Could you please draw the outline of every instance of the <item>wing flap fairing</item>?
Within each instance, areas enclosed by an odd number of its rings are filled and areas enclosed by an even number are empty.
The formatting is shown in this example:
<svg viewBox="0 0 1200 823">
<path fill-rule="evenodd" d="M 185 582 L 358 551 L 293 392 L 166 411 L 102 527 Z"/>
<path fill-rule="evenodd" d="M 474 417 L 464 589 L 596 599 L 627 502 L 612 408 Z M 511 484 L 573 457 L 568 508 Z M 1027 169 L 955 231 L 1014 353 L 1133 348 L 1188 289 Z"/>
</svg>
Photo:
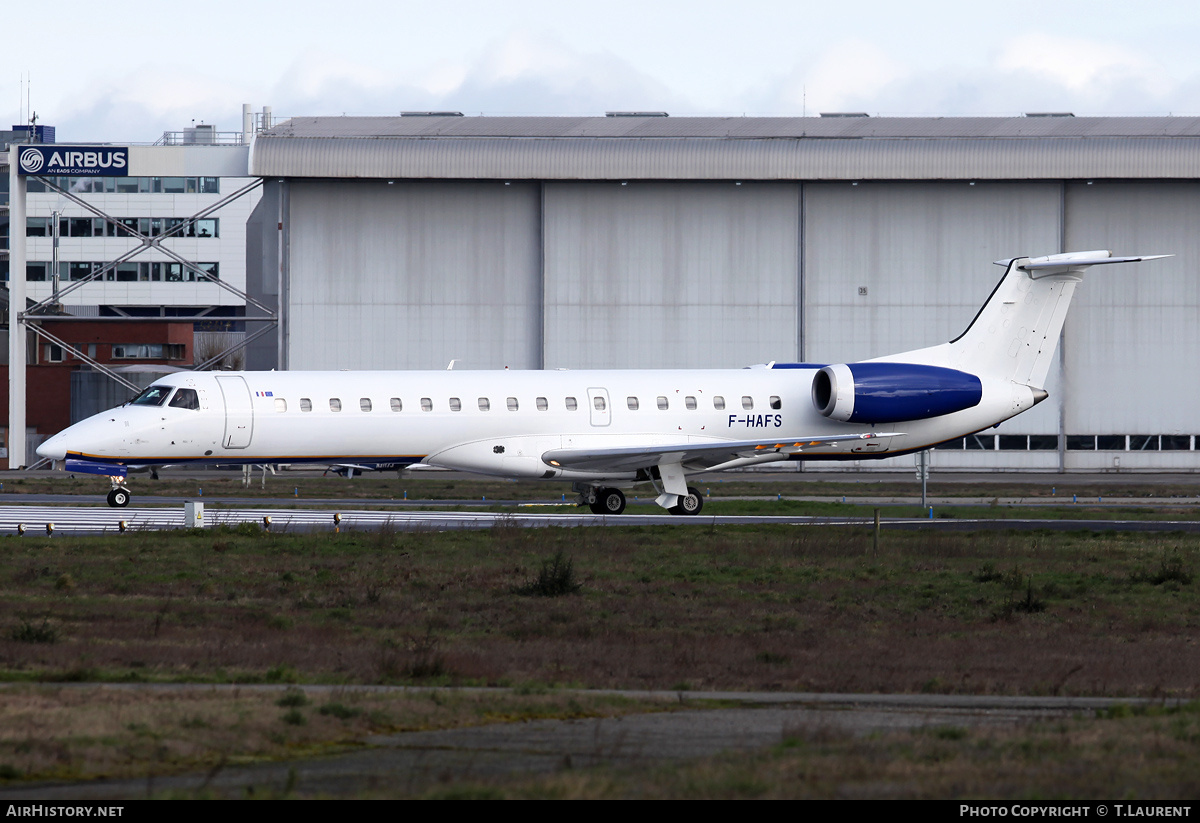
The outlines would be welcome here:
<svg viewBox="0 0 1200 823">
<path fill-rule="evenodd" d="M 778 454 L 796 454 L 805 450 L 843 443 L 897 436 L 901 433 L 864 433 L 855 434 L 764 440 L 686 442 L 615 448 L 568 448 L 551 450 L 543 453 L 542 460 L 552 466 L 559 468 L 601 472 L 625 472 L 666 464 L 681 464 L 693 469 L 709 468 L 735 460 Z"/>
</svg>

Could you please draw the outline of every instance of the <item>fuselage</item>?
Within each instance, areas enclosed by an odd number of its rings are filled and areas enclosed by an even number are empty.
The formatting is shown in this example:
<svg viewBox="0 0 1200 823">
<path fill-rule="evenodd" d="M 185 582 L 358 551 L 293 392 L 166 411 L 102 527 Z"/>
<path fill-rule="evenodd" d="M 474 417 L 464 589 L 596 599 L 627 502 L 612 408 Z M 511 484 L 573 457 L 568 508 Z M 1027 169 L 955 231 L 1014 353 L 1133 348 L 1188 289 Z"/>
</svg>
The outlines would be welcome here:
<svg viewBox="0 0 1200 823">
<path fill-rule="evenodd" d="M 165 390 L 158 404 L 132 403 L 89 418 L 52 437 L 38 449 L 43 456 L 125 466 L 188 463 L 424 463 L 497 476 L 554 479 L 596 479 L 596 473 L 555 467 L 541 459 L 548 450 L 707 443 L 725 440 L 790 439 L 861 433 L 893 434 L 888 438 L 829 444 L 803 453 L 803 459 L 864 459 L 911 451 L 988 427 L 1034 404 L 1025 387 L 1002 381 L 985 382 L 982 400 L 973 408 L 929 419 L 876 425 L 844 423 L 821 416 L 812 401 L 813 378 L 820 365 L 793 364 L 721 370 L 569 371 L 269 372 L 182 372 L 155 382 Z M 775 454 L 731 462 L 742 465 L 788 458 Z M 636 472 L 603 475 L 611 479 L 634 479 Z M 193 392 L 182 405 L 180 390 Z"/>
</svg>

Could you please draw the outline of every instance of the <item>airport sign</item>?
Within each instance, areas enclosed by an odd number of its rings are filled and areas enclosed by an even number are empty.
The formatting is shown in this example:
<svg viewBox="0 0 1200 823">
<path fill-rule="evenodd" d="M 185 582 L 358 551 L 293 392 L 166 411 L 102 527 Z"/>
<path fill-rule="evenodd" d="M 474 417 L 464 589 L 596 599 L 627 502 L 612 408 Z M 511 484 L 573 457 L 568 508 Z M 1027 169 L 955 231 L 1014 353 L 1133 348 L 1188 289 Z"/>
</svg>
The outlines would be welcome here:
<svg viewBox="0 0 1200 823">
<path fill-rule="evenodd" d="M 128 147 L 82 146 L 56 145 L 23 146 L 18 151 L 18 171 L 20 175 L 98 176 L 128 176 L 129 152 Z"/>
</svg>

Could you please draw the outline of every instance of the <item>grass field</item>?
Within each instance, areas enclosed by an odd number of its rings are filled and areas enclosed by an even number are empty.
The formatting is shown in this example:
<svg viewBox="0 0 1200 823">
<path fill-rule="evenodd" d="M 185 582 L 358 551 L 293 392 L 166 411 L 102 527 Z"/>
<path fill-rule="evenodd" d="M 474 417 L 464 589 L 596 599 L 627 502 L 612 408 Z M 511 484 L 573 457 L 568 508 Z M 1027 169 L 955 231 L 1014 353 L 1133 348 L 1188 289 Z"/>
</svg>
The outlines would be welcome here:
<svg viewBox="0 0 1200 823">
<path fill-rule="evenodd" d="M 116 730 L 83 722 L 89 705 L 58 683 L 115 682 L 471 685 L 516 686 L 535 694 L 512 715 L 641 711 L 646 705 L 581 704 L 560 687 L 1200 697 L 1200 536 L 1180 534 L 886 532 L 876 554 L 868 529 L 808 527 L 635 527 L 526 530 L 503 522 L 485 532 L 266 534 L 256 527 L 98 537 L 0 538 L 0 679 L 27 684 L 0 692 L 0 782 L 48 775 L 118 773 L 112 757 L 137 770 L 170 752 L 162 767 L 210 763 L 214 757 L 275 757 L 355 744 L 372 728 L 409 728 L 407 708 L 334 701 L 253 709 L 181 704 L 157 721 L 151 707 L 123 706 L 110 710 Z M 1113 718 L 1031 729 L 893 735 L 868 741 L 804 732 L 757 758 L 697 763 L 650 777 L 603 771 L 443 790 L 519 796 L 999 796 L 1054 795 L 1052 774 L 1096 763 L 1066 794 L 1103 797 L 1104 773 L 1137 750 L 1140 792 L 1194 793 L 1194 768 L 1181 774 L 1179 757 L 1195 764 L 1200 744 L 1195 714 Z M 437 720 L 451 725 L 505 714 L 484 706 Z M 258 732 L 231 732 L 249 714 L 266 718 Z M 349 719 L 337 715 L 318 712 L 328 702 L 342 702 Z M 40 720 L 62 710 L 59 732 Z M 304 722 L 282 719 L 295 708 Z"/>
</svg>

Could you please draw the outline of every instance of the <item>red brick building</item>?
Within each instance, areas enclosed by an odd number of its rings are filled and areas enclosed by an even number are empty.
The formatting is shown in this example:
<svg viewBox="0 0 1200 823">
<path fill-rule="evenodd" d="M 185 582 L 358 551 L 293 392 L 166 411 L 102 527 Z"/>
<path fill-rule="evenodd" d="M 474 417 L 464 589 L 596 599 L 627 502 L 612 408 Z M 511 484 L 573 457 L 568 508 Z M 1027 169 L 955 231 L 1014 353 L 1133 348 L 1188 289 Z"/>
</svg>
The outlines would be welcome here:
<svg viewBox="0 0 1200 823">
<path fill-rule="evenodd" d="M 193 365 L 194 326 L 191 321 L 171 322 L 121 321 L 59 321 L 47 319 L 39 323 L 47 332 L 100 363 L 119 371 L 128 366 L 164 366 L 166 371 Z M 39 435 L 49 436 L 72 424 L 72 374 L 81 371 L 95 373 L 94 369 L 67 347 L 54 344 L 30 332 L 27 383 L 27 427 Z M 0 366 L 0 423 L 4 428 L 3 447 L 8 444 L 8 362 Z M 139 385 L 146 381 L 146 370 L 136 370 L 128 378 Z M 109 393 L 111 406 L 123 402 L 122 398 Z M 101 377 L 103 381 L 133 396 L 109 378 Z M 86 398 L 76 397 L 76 407 L 87 407 Z"/>
</svg>

